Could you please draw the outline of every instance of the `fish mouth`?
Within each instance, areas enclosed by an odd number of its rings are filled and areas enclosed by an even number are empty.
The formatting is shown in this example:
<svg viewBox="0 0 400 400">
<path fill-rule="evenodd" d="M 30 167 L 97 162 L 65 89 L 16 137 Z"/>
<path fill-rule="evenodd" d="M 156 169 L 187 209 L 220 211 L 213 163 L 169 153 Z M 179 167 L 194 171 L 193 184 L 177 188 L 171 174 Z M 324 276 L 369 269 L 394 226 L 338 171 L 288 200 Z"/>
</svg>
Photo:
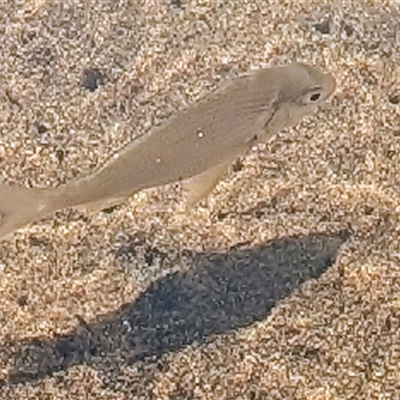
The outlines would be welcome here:
<svg viewBox="0 0 400 400">
<path fill-rule="evenodd" d="M 329 98 L 335 91 L 336 89 L 336 81 L 332 74 L 325 74 L 325 91 L 324 89 L 325 95 L 325 99 Z"/>
</svg>

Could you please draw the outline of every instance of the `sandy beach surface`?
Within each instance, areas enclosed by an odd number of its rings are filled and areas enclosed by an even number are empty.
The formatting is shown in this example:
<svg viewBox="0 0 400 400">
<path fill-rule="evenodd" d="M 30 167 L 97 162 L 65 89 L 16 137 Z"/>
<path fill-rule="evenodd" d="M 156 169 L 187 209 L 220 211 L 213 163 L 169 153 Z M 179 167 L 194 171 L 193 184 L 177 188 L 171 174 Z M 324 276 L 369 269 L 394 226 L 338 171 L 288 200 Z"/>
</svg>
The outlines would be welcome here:
<svg viewBox="0 0 400 400">
<path fill-rule="evenodd" d="M 341 400 L 346 399 L 400 399 L 400 3 L 396 1 L 326 1 L 54 0 L 3 0 L 0 4 L 0 180 L 32 187 L 53 187 L 91 173 L 121 147 L 213 89 L 221 81 L 258 67 L 300 61 L 317 65 L 336 76 L 337 92 L 328 104 L 294 128 L 286 129 L 236 163 L 208 198 L 185 215 L 182 211 L 179 184 L 148 190 L 111 209 L 96 212 L 80 209 L 63 210 L 16 232 L 12 238 L 0 242 L 0 399 L 247 399 Z"/>
</svg>

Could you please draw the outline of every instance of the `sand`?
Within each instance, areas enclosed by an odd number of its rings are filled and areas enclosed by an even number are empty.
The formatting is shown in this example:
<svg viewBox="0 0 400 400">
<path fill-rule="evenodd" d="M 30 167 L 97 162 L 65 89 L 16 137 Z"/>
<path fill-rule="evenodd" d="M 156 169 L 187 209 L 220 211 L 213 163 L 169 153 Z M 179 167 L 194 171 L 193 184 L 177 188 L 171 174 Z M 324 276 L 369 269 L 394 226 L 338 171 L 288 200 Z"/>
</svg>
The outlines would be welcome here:
<svg viewBox="0 0 400 400">
<path fill-rule="evenodd" d="M 242 159 L 206 200 L 187 214 L 180 213 L 180 189 L 175 185 L 139 193 L 126 203 L 106 212 L 63 210 L 16 233 L 12 239 L 0 242 L 0 399 L 393 399 L 400 398 L 400 184 L 400 4 L 396 0 L 379 2 L 281 1 L 98 0 L 92 1 L 5 0 L 0 3 L 0 127 L 0 168 L 2 181 L 34 187 L 56 186 L 92 172 L 122 146 L 214 88 L 220 81 L 257 67 L 299 61 L 316 64 L 335 75 L 338 85 L 333 101 L 295 127 L 284 131 Z"/>
</svg>

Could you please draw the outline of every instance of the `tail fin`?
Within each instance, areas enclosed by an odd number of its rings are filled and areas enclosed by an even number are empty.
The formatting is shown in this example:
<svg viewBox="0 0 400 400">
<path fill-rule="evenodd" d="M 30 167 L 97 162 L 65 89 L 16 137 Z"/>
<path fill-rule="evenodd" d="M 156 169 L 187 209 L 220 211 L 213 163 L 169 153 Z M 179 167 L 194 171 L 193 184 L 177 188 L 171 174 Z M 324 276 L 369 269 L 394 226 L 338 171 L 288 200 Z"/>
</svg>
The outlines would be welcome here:
<svg viewBox="0 0 400 400">
<path fill-rule="evenodd" d="M 23 227 L 30 223 L 55 211 L 55 206 L 53 200 L 55 192 L 51 189 L 30 189 L 19 186 L 13 186 L 5 184 L 0 184 L 0 239 L 4 239 L 18 229 Z"/>
</svg>

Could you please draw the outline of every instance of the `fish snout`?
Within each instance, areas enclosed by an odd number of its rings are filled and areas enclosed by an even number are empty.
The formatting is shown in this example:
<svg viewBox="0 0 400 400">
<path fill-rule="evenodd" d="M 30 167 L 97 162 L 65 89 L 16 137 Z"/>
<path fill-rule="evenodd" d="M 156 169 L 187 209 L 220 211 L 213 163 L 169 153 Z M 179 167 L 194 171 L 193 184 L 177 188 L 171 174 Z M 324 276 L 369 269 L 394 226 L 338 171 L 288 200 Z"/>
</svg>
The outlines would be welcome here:
<svg viewBox="0 0 400 400">
<path fill-rule="evenodd" d="M 326 74 L 325 75 L 325 82 L 324 86 L 325 99 L 329 98 L 335 91 L 336 89 L 336 81 L 332 74 L 328 74 L 330 73 Z"/>
</svg>

